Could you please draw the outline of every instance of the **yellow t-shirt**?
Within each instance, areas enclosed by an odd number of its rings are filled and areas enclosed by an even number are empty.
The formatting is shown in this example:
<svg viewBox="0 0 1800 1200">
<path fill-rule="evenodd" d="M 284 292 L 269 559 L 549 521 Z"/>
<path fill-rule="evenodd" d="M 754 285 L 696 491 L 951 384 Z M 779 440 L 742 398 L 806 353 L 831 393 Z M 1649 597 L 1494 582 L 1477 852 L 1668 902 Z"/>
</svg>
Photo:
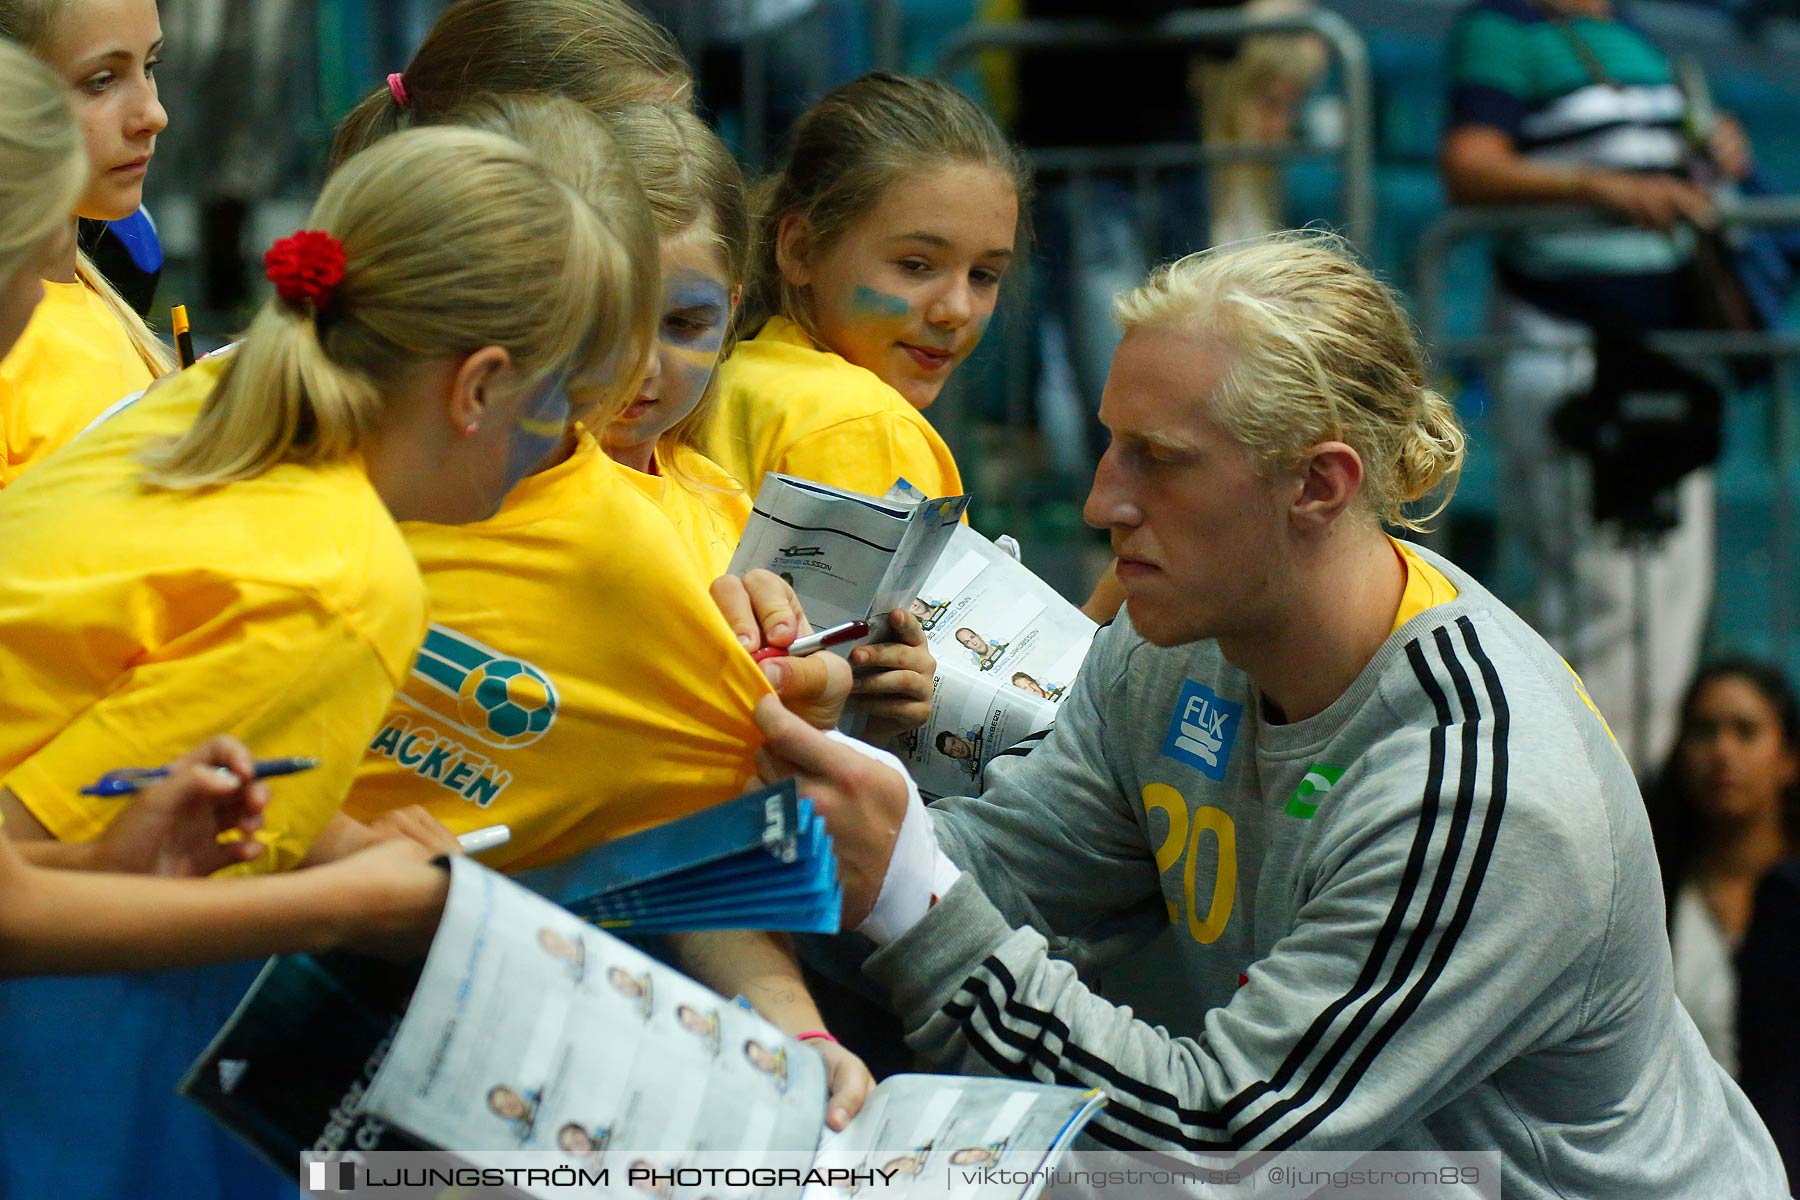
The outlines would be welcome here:
<svg viewBox="0 0 1800 1200">
<path fill-rule="evenodd" d="M 45 295 L 16 345 L 0 364 L 0 487 L 10 486 L 23 472 L 72 439 L 109 405 L 152 382 L 152 373 L 133 347 L 126 331 L 101 298 L 81 283 L 44 282 Z"/>
<path fill-rule="evenodd" d="M 1454 600 L 1459 593 L 1454 584 L 1435 567 L 1422 558 L 1408 543 L 1389 536 L 1389 540 L 1394 547 L 1406 572 L 1406 582 L 1401 601 L 1391 633 L 1398 630 L 1409 620 L 1432 607 Z"/>
<path fill-rule="evenodd" d="M 129 800 L 82 797 L 78 790 L 111 768 L 160 765 L 217 733 L 235 734 L 259 757 L 316 755 L 320 768 L 272 782 L 265 837 L 271 847 L 250 870 L 291 868 L 340 806 L 369 737 L 390 704 L 424 631 L 424 587 L 399 531 L 356 459 L 324 467 L 281 465 L 254 479 L 196 492 L 145 488 L 134 453 L 148 441 L 185 430 L 231 359 L 208 359 L 87 432 L 0 495 L 0 778 L 59 840 L 83 840 L 99 834 Z"/>
<path fill-rule="evenodd" d="M 669 549 L 678 537 L 666 516 L 627 480 L 628 473 L 584 433 L 570 459 L 521 483 L 495 518 L 460 528 L 415 524 L 402 527 L 427 579 L 432 618 L 431 631 L 404 687 L 372 743 L 345 810 L 364 821 L 404 805 L 422 805 L 458 834 L 496 823 L 511 826 L 512 841 L 482 861 L 508 870 L 552 863 L 609 839 L 718 803 L 742 792 L 760 742 L 751 711 L 769 685 L 716 609 L 689 555 Z"/>
<path fill-rule="evenodd" d="M 709 456 L 744 484 L 753 498 L 766 472 L 779 472 L 878 497 L 903 477 L 930 497 L 959 495 L 964 491 L 958 468 L 946 444 L 924 416 L 879 377 L 833 353 L 818 349 L 793 321 L 772 316 L 756 337 L 740 344 L 720 366 L 718 405 L 708 444 Z"/>
<path fill-rule="evenodd" d="M 687 544 L 693 548 L 702 578 L 708 582 L 725 573 L 753 509 L 751 498 L 738 481 L 711 459 L 683 444 L 668 449 L 659 444 L 655 452 L 656 474 L 649 474 L 624 468 L 625 477 L 663 511 Z"/>
</svg>

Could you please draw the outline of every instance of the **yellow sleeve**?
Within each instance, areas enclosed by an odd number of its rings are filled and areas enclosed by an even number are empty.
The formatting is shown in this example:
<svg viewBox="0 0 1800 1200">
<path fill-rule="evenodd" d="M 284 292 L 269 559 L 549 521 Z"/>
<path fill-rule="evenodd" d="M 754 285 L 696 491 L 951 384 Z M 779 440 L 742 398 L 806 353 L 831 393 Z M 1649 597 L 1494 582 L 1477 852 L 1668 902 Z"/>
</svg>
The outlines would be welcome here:
<svg viewBox="0 0 1800 1200">
<path fill-rule="evenodd" d="M 79 790 L 110 768 L 162 765 L 213 734 L 228 733 L 240 738 L 258 758 L 312 755 L 322 760 L 317 769 L 272 782 L 264 835 L 269 851 L 241 870 L 259 872 L 292 868 L 338 809 L 368 741 L 393 698 L 395 684 L 374 647 L 342 617 L 305 595 L 271 589 L 172 644 L 165 652 L 136 666 L 115 689 L 84 710 L 2 781 L 60 841 L 81 841 L 100 834 L 130 799 L 80 796 Z"/>
<path fill-rule="evenodd" d="M 770 470 L 874 496 L 883 495 L 902 477 L 930 497 L 962 494 L 961 478 L 947 448 L 912 422 L 891 413 L 875 413 L 846 420 L 795 440 L 783 450 Z"/>
</svg>

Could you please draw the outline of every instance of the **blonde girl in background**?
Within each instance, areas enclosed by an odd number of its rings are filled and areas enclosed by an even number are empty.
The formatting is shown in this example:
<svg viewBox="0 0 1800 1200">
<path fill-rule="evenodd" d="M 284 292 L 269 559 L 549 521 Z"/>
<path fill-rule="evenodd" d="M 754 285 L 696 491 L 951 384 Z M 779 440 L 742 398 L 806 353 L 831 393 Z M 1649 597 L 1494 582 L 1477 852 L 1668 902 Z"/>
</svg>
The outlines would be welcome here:
<svg viewBox="0 0 1800 1200">
<path fill-rule="evenodd" d="M 758 195 L 757 260 L 745 329 L 757 331 L 721 368 L 718 409 L 709 444 L 714 458 L 755 494 L 765 473 L 776 471 L 881 496 L 902 476 L 929 495 L 959 494 L 964 485 L 949 449 L 922 414 L 979 340 L 994 310 L 1003 277 L 1012 262 L 1028 177 L 1023 161 L 986 114 L 952 87 L 879 71 L 836 89 L 801 117 L 791 135 L 784 167 Z"/>
<path fill-rule="evenodd" d="M 129 814 L 92 843 L 14 843 L 0 831 L 0 975 L 75 970 L 151 968 L 332 946 L 355 934 L 390 933 L 417 939 L 434 926 L 445 884 L 441 872 L 427 864 L 422 849 L 400 840 L 318 871 L 274 880 L 239 881 L 226 886 L 191 880 L 140 879 L 44 866 L 172 874 L 205 873 L 262 849 L 254 839 L 267 798 L 267 784 L 245 784 L 253 768 L 249 752 L 231 739 L 217 738 L 177 760 L 170 779 L 146 789 Z M 21 48 L 0 39 L 0 288 L 0 361 L 6 360 L 43 292 L 40 268 L 69 238 L 67 211 L 87 180 L 87 158 L 60 80 Z M 216 835 L 233 828 L 245 839 L 221 847 Z"/>
<path fill-rule="evenodd" d="M 826 656 L 757 665 L 708 594 L 708 573 L 643 485 L 664 482 L 613 461 L 587 427 L 577 424 L 559 451 L 522 482 L 492 519 L 455 528 L 421 523 L 403 526 L 429 592 L 431 625 L 417 661 L 371 745 L 346 805 L 348 815 L 374 826 L 407 809 L 422 809 L 454 835 L 504 822 L 513 838 L 483 861 L 508 872 L 559 863 L 594 846 L 735 797 L 754 771 L 754 703 L 772 690 L 766 672 L 782 672 L 785 701 L 811 718 L 830 725 L 848 687 Z M 639 317 L 645 346 L 666 323 L 652 210 L 663 217 L 675 207 L 696 214 L 680 231 L 691 234 L 706 205 L 659 196 L 647 211 L 631 160 L 600 119 L 572 101 L 537 96 L 477 98 L 445 119 L 507 134 L 532 148 L 622 232 L 644 300 Z M 742 993 L 789 1033 L 817 1030 L 824 1024 L 782 939 L 738 930 L 675 940 L 679 966 L 725 994 Z M 582 396 L 581 410 L 604 429 L 627 397 L 641 393 L 642 361 L 633 361 L 610 385 Z M 870 1081 L 859 1060 L 836 1046 L 825 1047 L 837 1107 L 853 1112 Z M 704 132 L 690 116 L 645 113 L 626 125 L 645 144 L 644 128 Z M 709 223 L 694 240 L 699 264 L 718 257 Z M 703 378 L 682 393 L 691 405 L 704 385 Z M 645 172 L 666 185 L 671 171 Z"/>
<path fill-rule="evenodd" d="M 0 0 L 0 33 L 35 53 L 62 80 L 72 104 L 86 149 L 86 181 L 70 210 L 61 216 L 69 230 L 40 263 L 45 297 L 0 371 L 0 487 L 6 487 L 85 428 L 107 406 L 173 368 L 173 357 L 76 246 L 75 219 L 121 220 L 139 209 L 145 175 L 168 116 L 158 99 L 154 71 L 162 50 L 162 33 L 155 0 Z"/>
<path fill-rule="evenodd" d="M 480 95 L 560 95 L 596 113 L 641 99 L 688 105 L 695 85 L 688 67 L 668 34 L 625 0 L 457 0 L 441 14 L 408 64 L 370 92 L 340 124 L 331 151 L 333 165 L 399 129 L 441 121 L 446 114 Z"/>
</svg>

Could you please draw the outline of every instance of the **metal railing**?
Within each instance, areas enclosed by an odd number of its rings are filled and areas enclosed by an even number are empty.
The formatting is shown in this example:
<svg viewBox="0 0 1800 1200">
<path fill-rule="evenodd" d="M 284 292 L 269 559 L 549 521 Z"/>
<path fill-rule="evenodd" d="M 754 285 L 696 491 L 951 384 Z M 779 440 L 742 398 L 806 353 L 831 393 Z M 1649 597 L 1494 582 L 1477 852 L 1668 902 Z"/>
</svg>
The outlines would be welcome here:
<svg viewBox="0 0 1800 1200">
<path fill-rule="evenodd" d="M 1764 331 L 1661 331 L 1645 333 L 1642 340 L 1649 350 L 1726 375 L 1728 366 L 1758 364 L 1766 368 L 1771 411 L 1768 464 L 1774 469 L 1768 552 L 1774 586 L 1769 595 L 1769 641 L 1784 666 L 1792 661 L 1796 628 L 1794 577 L 1797 522 L 1795 470 L 1800 460 L 1800 332 L 1776 329 Z M 1452 208 L 1430 225 L 1418 242 L 1414 293 L 1424 340 L 1439 363 L 1472 362 L 1486 366 L 1518 351 L 1582 351 L 1592 348 L 1595 338 L 1584 330 L 1559 338 L 1493 333 L 1451 333 L 1448 265 L 1452 251 L 1472 238 L 1622 227 L 1619 218 L 1597 209 L 1556 206 Z M 1722 231 L 1800 227 L 1800 195 L 1722 199 L 1717 210 Z M 1650 650 L 1640 624 L 1636 635 L 1637 695 L 1644 700 Z M 1636 746 L 1645 746 L 1647 729 L 1634 729 Z M 1637 606 L 1649 604 L 1640 576 Z M 1648 706 L 1640 702 L 1635 719 L 1641 719 Z M 1503 428 L 1496 428 L 1494 438 L 1504 440 Z"/>
</svg>

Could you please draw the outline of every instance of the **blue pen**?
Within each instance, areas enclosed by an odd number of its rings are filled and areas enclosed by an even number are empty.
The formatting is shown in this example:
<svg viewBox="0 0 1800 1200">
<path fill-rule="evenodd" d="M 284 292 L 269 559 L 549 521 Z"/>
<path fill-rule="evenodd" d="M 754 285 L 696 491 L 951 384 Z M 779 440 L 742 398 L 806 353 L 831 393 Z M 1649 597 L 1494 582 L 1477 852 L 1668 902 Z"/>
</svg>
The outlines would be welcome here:
<svg viewBox="0 0 1800 1200">
<path fill-rule="evenodd" d="M 171 773 L 168 767 L 152 768 L 126 768 L 108 772 L 93 784 L 81 789 L 81 794 L 102 797 L 118 797 L 133 794 L 149 784 L 165 778 Z M 285 757 L 258 761 L 254 764 L 252 778 L 258 780 L 308 771 L 320 765 L 320 760 L 312 757 Z"/>
</svg>

